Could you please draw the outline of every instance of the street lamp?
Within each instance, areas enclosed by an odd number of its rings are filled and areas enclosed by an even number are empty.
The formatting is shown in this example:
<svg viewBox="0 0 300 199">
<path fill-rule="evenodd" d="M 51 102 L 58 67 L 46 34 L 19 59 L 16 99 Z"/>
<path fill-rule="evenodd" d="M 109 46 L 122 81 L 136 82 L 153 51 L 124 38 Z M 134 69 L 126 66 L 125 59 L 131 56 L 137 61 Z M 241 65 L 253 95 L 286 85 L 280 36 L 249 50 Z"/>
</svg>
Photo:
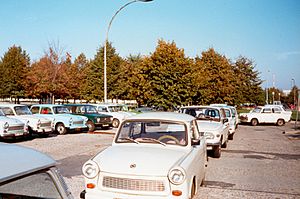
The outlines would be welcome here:
<svg viewBox="0 0 300 199">
<path fill-rule="evenodd" d="M 105 42 L 104 49 L 104 102 L 107 102 L 107 78 L 106 74 L 107 60 L 106 52 L 108 39 L 108 35 L 112 22 L 118 13 L 127 6 L 133 3 L 138 2 L 149 2 L 154 0 L 134 0 L 132 1 L 131 1 L 127 3 L 121 7 L 117 11 L 113 16 L 110 21 L 107 29 Z"/>
</svg>

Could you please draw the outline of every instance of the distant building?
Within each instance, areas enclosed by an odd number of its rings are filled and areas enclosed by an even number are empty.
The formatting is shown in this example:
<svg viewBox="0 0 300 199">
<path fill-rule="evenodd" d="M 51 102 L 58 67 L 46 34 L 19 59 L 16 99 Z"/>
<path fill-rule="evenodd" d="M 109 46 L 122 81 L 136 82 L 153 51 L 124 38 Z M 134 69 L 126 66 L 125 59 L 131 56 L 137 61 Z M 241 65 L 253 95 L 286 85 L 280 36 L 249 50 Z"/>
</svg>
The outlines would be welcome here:
<svg viewBox="0 0 300 199">
<path fill-rule="evenodd" d="M 291 90 L 284 90 L 282 91 L 284 96 L 288 96 L 290 94 Z"/>
</svg>

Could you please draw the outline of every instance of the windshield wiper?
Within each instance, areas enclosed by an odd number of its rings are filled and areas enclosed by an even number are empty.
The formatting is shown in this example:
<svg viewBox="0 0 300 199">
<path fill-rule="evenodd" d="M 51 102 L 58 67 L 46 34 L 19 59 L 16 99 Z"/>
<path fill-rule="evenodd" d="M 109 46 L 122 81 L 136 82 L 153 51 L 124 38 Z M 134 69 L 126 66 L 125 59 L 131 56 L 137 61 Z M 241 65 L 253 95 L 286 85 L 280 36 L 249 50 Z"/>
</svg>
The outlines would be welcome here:
<svg viewBox="0 0 300 199">
<path fill-rule="evenodd" d="M 166 146 L 166 144 L 156 139 L 152 138 L 139 138 L 142 140 L 150 141 L 161 144 L 161 145 Z"/>
<path fill-rule="evenodd" d="M 126 138 L 118 138 L 121 140 L 125 140 L 133 142 L 137 144 L 139 144 L 139 142 L 138 141 L 133 139 L 129 137 L 124 137 Z"/>
</svg>

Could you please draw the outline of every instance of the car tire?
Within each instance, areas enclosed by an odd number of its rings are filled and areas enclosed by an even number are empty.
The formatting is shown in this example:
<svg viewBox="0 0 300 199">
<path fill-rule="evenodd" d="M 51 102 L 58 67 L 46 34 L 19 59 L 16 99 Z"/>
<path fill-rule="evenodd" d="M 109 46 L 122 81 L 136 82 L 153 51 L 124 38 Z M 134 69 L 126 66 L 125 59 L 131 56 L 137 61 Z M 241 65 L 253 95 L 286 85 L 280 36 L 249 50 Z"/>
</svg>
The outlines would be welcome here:
<svg viewBox="0 0 300 199">
<path fill-rule="evenodd" d="M 230 134 L 229 133 L 228 138 L 229 140 L 233 140 L 234 133 Z"/>
<path fill-rule="evenodd" d="M 228 140 L 226 140 L 221 147 L 223 148 L 227 148 Z"/>
<path fill-rule="evenodd" d="M 252 126 L 256 126 L 258 124 L 258 120 L 254 118 L 254 119 L 251 120 L 251 124 Z"/>
<path fill-rule="evenodd" d="M 283 126 L 285 123 L 283 119 L 278 119 L 277 124 L 279 126 Z"/>
<path fill-rule="evenodd" d="M 56 125 L 55 129 L 57 133 L 61 135 L 66 134 L 67 130 L 63 123 L 60 123 L 56 124 Z"/>
<path fill-rule="evenodd" d="M 86 122 L 88 123 L 86 124 L 88 128 L 88 132 L 93 132 L 95 129 L 95 124 L 91 121 L 90 120 Z"/>
<path fill-rule="evenodd" d="M 112 126 L 115 128 L 119 128 L 118 127 L 120 123 L 120 121 L 118 119 L 114 118 L 112 122 Z"/>
<path fill-rule="evenodd" d="M 213 149 L 213 157 L 216 158 L 220 158 L 221 156 L 221 147 L 219 144 L 217 147 L 216 145 Z"/>
</svg>

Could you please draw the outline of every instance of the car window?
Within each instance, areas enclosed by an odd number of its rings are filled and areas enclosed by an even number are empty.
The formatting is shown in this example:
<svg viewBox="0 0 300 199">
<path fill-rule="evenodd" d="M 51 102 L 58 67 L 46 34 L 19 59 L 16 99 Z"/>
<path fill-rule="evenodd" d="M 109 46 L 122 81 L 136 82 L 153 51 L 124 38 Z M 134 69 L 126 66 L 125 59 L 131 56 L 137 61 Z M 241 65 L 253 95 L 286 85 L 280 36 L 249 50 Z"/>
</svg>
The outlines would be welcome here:
<svg viewBox="0 0 300 199">
<path fill-rule="evenodd" d="M 39 112 L 39 107 L 31 107 L 31 112 L 34 114 L 38 114 Z"/>
<path fill-rule="evenodd" d="M 21 178 L 17 179 L 1 185 L 0 188 L 0 198 L 7 199 L 14 198 L 23 199 L 21 198 L 32 199 L 45 198 L 58 199 L 62 198 L 53 180 L 49 174 L 44 172 L 42 173 L 37 173 Z"/>
<path fill-rule="evenodd" d="M 1 107 L 1 109 L 6 116 L 14 116 L 14 114 L 13 110 L 9 107 Z"/>
<path fill-rule="evenodd" d="M 256 108 L 251 111 L 254 113 L 260 113 L 261 112 L 261 108 Z"/>
<path fill-rule="evenodd" d="M 230 110 L 229 109 L 225 109 L 225 114 L 227 118 L 230 118 L 231 116 Z"/>
<path fill-rule="evenodd" d="M 281 113 L 281 109 L 277 107 L 276 107 L 272 109 L 273 113 Z"/>
<path fill-rule="evenodd" d="M 103 107 L 99 106 L 98 109 L 99 112 L 108 112 L 108 109 L 105 107 Z"/>
<path fill-rule="evenodd" d="M 179 145 L 183 146 L 187 144 L 187 134 L 186 125 L 183 123 L 170 122 L 152 121 L 139 121 L 133 122 L 124 122 L 120 128 L 116 141 L 116 142 L 121 143 L 126 143 L 132 141 L 147 143 L 154 143 L 158 144 L 160 142 L 164 144 Z"/>
<path fill-rule="evenodd" d="M 26 106 L 15 106 L 14 109 L 17 115 L 31 115 L 32 114 L 28 107 Z"/>
<path fill-rule="evenodd" d="M 55 106 L 57 107 L 53 107 L 53 112 L 56 114 L 69 114 L 70 112 L 68 108 L 63 106 Z"/>
<path fill-rule="evenodd" d="M 41 114 L 53 114 L 52 110 L 51 109 L 51 108 L 46 107 L 42 107 L 41 110 Z"/>
<path fill-rule="evenodd" d="M 0 110 L 0 116 L 5 116 L 5 115 L 1 109 Z"/>
<path fill-rule="evenodd" d="M 263 113 L 272 113 L 272 112 L 271 108 L 264 108 L 262 112 Z"/>
</svg>

